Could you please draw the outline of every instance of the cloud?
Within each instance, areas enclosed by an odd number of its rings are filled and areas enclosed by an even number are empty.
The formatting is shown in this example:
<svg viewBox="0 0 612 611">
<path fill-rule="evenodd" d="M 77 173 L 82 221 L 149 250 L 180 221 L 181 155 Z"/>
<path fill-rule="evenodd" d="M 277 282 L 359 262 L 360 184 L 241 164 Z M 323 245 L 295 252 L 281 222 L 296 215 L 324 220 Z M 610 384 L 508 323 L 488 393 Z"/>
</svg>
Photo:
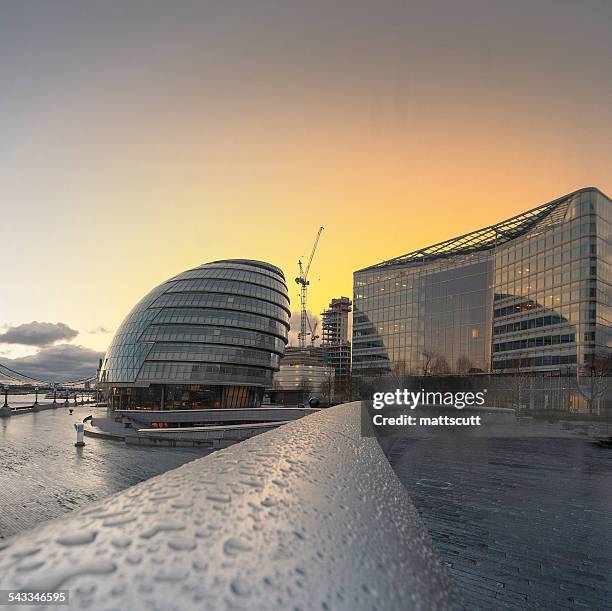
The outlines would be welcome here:
<svg viewBox="0 0 612 611">
<path fill-rule="evenodd" d="M 294 346 L 299 346 L 298 333 L 300 332 L 301 320 L 301 312 L 297 311 L 298 312 L 292 312 L 290 320 L 289 345 Z M 315 334 L 321 336 L 322 325 L 320 317 L 307 309 L 307 315 L 313 328 L 314 328 L 317 324 Z M 307 325 L 307 343 L 310 344 L 309 329 Z M 321 340 L 317 340 L 314 344 L 319 344 Z"/>
<path fill-rule="evenodd" d="M 67 344 L 60 344 L 42 349 L 34 355 L 11 359 L 3 358 L 0 363 L 18 372 L 37 379 L 61 382 L 82 379 L 96 374 L 99 361 L 105 353 L 92 350 L 84 347 Z"/>
<path fill-rule="evenodd" d="M 32 321 L 32 322 L 8 327 L 5 332 L 0 334 L 0 343 L 17 344 L 41 347 L 45 347 L 62 340 L 69 340 L 73 339 L 78 335 L 78 331 L 74 330 L 64 323 L 53 323 Z"/>
<path fill-rule="evenodd" d="M 92 334 L 108 334 L 112 333 L 112 331 L 101 325 L 98 326 L 87 330 L 87 333 Z"/>
</svg>

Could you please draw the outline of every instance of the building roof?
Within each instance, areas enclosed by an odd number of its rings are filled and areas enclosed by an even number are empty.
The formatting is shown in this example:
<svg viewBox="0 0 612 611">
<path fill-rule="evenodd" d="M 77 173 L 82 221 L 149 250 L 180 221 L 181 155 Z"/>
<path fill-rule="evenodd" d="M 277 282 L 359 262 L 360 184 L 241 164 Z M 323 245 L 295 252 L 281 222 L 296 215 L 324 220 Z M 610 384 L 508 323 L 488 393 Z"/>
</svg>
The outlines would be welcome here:
<svg viewBox="0 0 612 611">
<path fill-rule="evenodd" d="M 570 201 L 577 195 L 584 192 L 600 190 L 593 187 L 587 187 L 576 191 L 490 226 L 416 250 L 400 256 L 359 270 L 363 271 L 399 265 L 427 262 L 438 259 L 459 255 L 485 251 L 524 235 L 529 231 L 542 224 L 552 224 L 560 222 L 564 219 Z"/>
</svg>

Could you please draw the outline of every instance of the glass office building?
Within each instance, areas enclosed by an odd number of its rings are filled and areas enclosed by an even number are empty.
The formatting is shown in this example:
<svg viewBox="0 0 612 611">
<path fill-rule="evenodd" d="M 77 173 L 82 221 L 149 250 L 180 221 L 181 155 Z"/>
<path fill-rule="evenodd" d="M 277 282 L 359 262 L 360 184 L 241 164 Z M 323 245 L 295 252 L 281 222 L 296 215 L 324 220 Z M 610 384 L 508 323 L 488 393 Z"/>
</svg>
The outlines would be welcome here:
<svg viewBox="0 0 612 611">
<path fill-rule="evenodd" d="M 591 363 L 595 355 L 607 354 L 612 346 L 612 201 L 596 188 L 584 188 L 494 225 L 354 272 L 353 376 L 371 378 L 391 373 L 416 374 L 555 372 L 568 375 L 579 373 Z"/>
<path fill-rule="evenodd" d="M 271 387 L 273 374 L 277 370 L 287 342 L 290 316 L 288 292 L 283 272 L 273 265 L 257 261 L 237 259 L 212 262 L 179 274 L 155 288 L 134 307 L 117 331 L 109 347 L 100 369 L 99 384 L 106 392 L 112 409 L 186 409 L 259 407 L 265 387 Z"/>
</svg>

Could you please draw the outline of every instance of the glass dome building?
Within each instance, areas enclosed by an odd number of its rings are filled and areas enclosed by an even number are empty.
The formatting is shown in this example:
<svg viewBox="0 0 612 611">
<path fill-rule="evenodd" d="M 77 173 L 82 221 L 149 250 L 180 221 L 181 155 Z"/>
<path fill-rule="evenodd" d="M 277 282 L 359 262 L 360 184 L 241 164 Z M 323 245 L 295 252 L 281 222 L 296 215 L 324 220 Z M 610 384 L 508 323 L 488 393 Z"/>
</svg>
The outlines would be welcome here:
<svg viewBox="0 0 612 611">
<path fill-rule="evenodd" d="M 247 408 L 260 406 L 265 386 L 269 388 L 288 339 L 290 311 L 288 293 L 283 272 L 273 265 L 259 261 L 237 259 L 211 262 L 186 271 L 168 280 L 152 290 L 132 309 L 117 331 L 102 362 L 99 375 L 99 386 L 106 392 L 111 409 L 132 409 L 175 410 L 217 408 Z"/>
</svg>

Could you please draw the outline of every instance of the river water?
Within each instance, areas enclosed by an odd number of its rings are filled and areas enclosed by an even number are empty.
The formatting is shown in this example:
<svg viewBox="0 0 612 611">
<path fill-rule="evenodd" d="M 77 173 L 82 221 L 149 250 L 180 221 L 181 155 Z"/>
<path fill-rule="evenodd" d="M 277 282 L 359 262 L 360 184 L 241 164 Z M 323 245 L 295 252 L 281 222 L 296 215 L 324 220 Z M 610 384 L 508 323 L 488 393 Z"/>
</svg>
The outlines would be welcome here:
<svg viewBox="0 0 612 611">
<path fill-rule="evenodd" d="M 206 451 L 193 448 L 157 448 L 133 446 L 120 442 L 87 437 L 85 447 L 76 449 L 74 424 L 90 414 L 100 417 L 105 415 L 106 409 L 86 405 L 75 407 L 72 403 L 73 416 L 64 407 L 0 418 L 0 538 L 6 537 L 71 510 L 112 494 L 139 482 L 205 455 Z M 22 404 L 11 396 L 8 403 L 12 406 L 33 404 L 33 398 L 23 397 Z M 46 401 L 39 396 L 39 402 Z"/>
</svg>

